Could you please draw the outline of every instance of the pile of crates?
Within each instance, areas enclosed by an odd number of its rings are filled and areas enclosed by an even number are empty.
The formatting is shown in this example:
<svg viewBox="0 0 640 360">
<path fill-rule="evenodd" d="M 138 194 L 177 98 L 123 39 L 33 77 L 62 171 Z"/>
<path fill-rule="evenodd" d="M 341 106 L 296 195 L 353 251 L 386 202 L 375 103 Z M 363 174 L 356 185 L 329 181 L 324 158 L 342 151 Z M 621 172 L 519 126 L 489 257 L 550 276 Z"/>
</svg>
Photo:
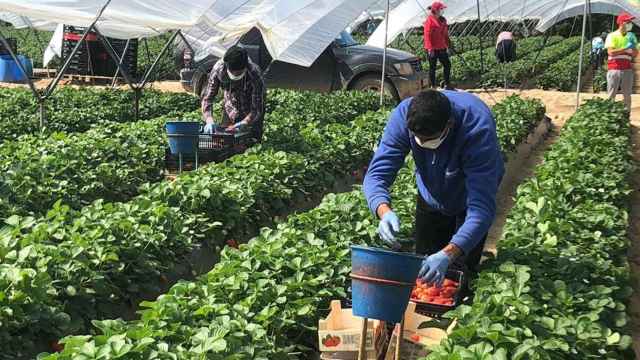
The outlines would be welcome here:
<svg viewBox="0 0 640 360">
<path fill-rule="evenodd" d="M 117 64 L 115 60 L 111 58 L 102 42 L 98 39 L 98 35 L 94 32 L 90 32 L 85 39 L 71 61 L 67 74 L 107 77 L 113 77 L 117 71 Z M 126 53 L 122 56 L 126 46 L 127 40 L 107 38 L 117 54 L 123 58 L 123 67 L 127 68 L 132 77 L 137 77 L 138 39 L 131 39 Z M 81 39 L 86 28 L 66 25 L 64 27 L 62 57 L 67 58 Z"/>
</svg>

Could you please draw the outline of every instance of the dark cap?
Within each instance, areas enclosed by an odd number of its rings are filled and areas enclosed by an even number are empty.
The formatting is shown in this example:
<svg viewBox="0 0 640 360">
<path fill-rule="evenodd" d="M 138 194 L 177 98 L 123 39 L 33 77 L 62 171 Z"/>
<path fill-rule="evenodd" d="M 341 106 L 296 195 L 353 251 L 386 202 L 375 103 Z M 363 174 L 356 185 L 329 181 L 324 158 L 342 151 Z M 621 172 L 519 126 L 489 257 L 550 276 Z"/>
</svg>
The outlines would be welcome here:
<svg viewBox="0 0 640 360">
<path fill-rule="evenodd" d="M 247 68 L 248 62 L 248 57 L 246 49 L 238 46 L 231 46 L 227 51 L 224 56 L 223 61 L 227 66 L 229 70 L 236 71 L 242 70 Z"/>
</svg>

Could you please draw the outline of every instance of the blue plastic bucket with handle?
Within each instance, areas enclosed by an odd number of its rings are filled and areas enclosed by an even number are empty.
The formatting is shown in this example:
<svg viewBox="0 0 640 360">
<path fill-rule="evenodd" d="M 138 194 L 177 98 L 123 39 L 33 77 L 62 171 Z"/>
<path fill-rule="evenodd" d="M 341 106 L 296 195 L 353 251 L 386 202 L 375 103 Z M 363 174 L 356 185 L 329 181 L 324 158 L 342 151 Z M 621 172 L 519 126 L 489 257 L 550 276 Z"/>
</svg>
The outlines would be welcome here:
<svg viewBox="0 0 640 360">
<path fill-rule="evenodd" d="M 182 122 L 177 121 L 173 122 L 167 122 L 165 126 L 168 138 L 170 150 L 172 154 L 192 154 L 197 151 L 198 147 L 200 128 L 200 122 Z"/>
<path fill-rule="evenodd" d="M 351 246 L 352 270 L 351 276 L 352 280 L 352 296 L 353 314 L 365 318 L 381 320 L 393 323 L 400 323 L 408 304 L 423 258 L 413 253 L 402 253 L 376 248 L 361 246 Z"/>
</svg>

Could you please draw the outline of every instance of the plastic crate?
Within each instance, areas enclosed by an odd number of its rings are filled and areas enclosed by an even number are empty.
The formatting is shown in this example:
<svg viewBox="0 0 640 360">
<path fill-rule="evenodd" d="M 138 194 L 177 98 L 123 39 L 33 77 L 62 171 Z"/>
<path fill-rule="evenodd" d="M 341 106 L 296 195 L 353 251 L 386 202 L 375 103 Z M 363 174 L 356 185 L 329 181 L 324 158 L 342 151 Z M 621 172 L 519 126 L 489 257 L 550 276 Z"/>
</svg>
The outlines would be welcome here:
<svg viewBox="0 0 640 360">
<path fill-rule="evenodd" d="M 14 54 L 18 55 L 17 50 L 17 40 L 14 38 L 6 38 L 6 40 Z M 6 48 L 3 43 L 0 42 L 0 55 L 10 55 L 9 49 Z"/>
<path fill-rule="evenodd" d="M 428 303 L 415 299 L 410 300 L 416 304 L 416 313 L 436 318 L 440 318 L 445 313 L 454 309 L 461 304 L 465 294 L 465 291 L 467 278 L 463 270 L 453 269 L 450 268 L 444 278 L 458 282 L 458 291 L 455 295 L 453 305 L 445 305 Z"/>
<path fill-rule="evenodd" d="M 223 133 L 205 134 L 199 134 L 198 155 L 198 166 L 213 162 L 221 162 L 233 156 L 246 150 L 247 147 L 253 145 L 254 141 L 252 134 L 247 132 L 235 133 L 231 133 L 221 132 Z M 175 173 L 179 171 L 179 156 L 172 154 L 168 148 L 165 150 L 165 169 L 170 173 Z M 196 166 L 195 160 L 195 154 L 182 155 L 182 170 L 187 171 L 194 170 Z"/>
</svg>

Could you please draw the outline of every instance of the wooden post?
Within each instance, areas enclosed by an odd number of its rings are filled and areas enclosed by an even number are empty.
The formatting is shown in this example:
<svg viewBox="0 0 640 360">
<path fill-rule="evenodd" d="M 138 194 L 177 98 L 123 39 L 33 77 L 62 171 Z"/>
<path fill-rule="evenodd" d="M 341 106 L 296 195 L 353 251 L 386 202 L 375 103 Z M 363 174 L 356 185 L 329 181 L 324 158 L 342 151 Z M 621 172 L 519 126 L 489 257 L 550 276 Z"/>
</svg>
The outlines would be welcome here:
<svg viewBox="0 0 640 360">
<path fill-rule="evenodd" d="M 358 356 L 358 360 L 363 360 L 367 359 L 366 340 L 367 331 L 368 319 L 364 317 L 362 328 L 360 342 L 360 347 Z"/>
<path fill-rule="evenodd" d="M 398 325 L 399 329 L 399 333 L 396 340 L 395 356 L 395 360 L 400 360 L 401 356 L 401 347 L 403 339 L 404 329 L 404 317 Z"/>
</svg>

